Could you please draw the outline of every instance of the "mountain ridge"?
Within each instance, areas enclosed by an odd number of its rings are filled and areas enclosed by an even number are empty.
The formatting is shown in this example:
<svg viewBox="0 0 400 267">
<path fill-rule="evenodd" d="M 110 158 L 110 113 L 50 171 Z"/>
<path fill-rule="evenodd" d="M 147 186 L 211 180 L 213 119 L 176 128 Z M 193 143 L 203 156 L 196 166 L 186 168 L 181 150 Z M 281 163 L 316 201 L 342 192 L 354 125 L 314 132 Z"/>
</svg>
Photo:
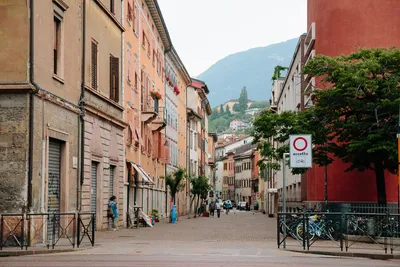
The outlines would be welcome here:
<svg viewBox="0 0 400 267">
<path fill-rule="evenodd" d="M 212 107 L 219 105 L 230 99 L 235 99 L 239 94 L 241 89 L 246 86 L 250 99 L 261 101 L 269 100 L 270 96 L 271 79 L 274 67 L 278 65 L 288 66 L 293 56 L 294 50 L 298 41 L 298 37 L 282 42 L 273 44 L 263 47 L 257 47 L 231 54 L 223 58 L 212 65 L 205 71 L 198 76 L 198 79 L 205 81 L 210 91 L 208 98 Z"/>
</svg>

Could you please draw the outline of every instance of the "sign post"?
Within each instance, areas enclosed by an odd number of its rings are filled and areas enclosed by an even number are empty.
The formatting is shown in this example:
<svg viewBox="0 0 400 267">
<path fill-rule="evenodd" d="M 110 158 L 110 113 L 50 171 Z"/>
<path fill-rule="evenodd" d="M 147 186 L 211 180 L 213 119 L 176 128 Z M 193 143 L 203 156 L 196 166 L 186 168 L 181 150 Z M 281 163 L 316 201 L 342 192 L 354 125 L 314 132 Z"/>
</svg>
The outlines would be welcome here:
<svg viewBox="0 0 400 267">
<path fill-rule="evenodd" d="M 286 158 L 289 157 L 290 161 L 290 168 L 312 168 L 312 139 L 311 135 L 290 135 L 289 139 L 290 143 L 290 149 L 289 153 L 283 153 L 283 171 L 282 192 L 283 212 L 286 213 Z M 286 214 L 283 215 L 284 231 L 284 238 L 286 237 Z M 286 241 L 284 240 L 283 247 L 286 248 Z"/>
</svg>

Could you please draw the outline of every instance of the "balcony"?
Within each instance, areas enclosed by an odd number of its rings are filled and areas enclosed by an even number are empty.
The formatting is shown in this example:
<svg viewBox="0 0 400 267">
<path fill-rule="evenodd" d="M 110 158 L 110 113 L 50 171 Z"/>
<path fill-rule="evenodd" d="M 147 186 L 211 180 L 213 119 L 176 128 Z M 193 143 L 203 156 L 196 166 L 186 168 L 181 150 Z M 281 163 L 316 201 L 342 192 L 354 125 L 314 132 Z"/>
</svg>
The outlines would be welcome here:
<svg viewBox="0 0 400 267">
<path fill-rule="evenodd" d="M 141 107 L 141 120 L 145 123 L 150 123 L 154 120 L 156 119 L 158 112 L 158 100 L 156 106 L 155 103 L 156 101 L 149 95 L 145 96 L 142 96 Z"/>
<path fill-rule="evenodd" d="M 313 22 L 310 27 L 307 33 L 307 35 L 304 42 L 304 56 L 307 58 L 314 46 L 315 40 L 315 22 Z"/>
<path fill-rule="evenodd" d="M 312 49 L 307 58 L 305 62 L 305 65 L 313 58 L 315 57 L 315 49 Z M 311 78 L 310 77 L 308 74 L 304 74 L 304 80 L 307 81 Z"/>
<path fill-rule="evenodd" d="M 160 131 L 166 127 L 166 126 L 165 108 L 163 107 L 159 107 L 159 101 L 160 100 L 156 99 L 154 101 L 154 108 L 157 112 L 156 118 L 151 122 L 150 127 L 153 132 L 156 131 Z"/>
</svg>

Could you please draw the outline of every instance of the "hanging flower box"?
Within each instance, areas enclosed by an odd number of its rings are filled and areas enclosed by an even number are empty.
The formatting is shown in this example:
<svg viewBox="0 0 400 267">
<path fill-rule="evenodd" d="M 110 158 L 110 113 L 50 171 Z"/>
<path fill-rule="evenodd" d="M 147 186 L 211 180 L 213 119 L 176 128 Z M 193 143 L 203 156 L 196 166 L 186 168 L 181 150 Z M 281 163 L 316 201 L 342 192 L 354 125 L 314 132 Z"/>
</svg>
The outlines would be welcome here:
<svg viewBox="0 0 400 267">
<path fill-rule="evenodd" d="M 158 100 L 162 99 L 162 97 L 160 93 L 155 91 L 151 91 L 150 94 L 153 99 L 158 99 Z"/>
<path fill-rule="evenodd" d="M 170 81 L 170 79 L 167 75 L 166 79 L 169 83 Z"/>
<path fill-rule="evenodd" d="M 172 88 L 174 85 L 172 81 L 170 79 L 169 84 Z"/>
<path fill-rule="evenodd" d="M 174 89 L 174 93 L 178 95 L 180 92 L 179 88 L 177 87 L 179 86 L 175 86 Z"/>
</svg>

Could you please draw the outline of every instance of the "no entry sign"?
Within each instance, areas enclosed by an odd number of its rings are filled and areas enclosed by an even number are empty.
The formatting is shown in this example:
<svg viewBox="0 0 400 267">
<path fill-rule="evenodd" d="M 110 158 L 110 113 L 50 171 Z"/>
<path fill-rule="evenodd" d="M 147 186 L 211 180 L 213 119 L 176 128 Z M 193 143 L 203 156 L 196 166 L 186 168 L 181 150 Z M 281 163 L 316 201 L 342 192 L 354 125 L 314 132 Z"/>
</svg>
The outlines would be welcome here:
<svg viewBox="0 0 400 267">
<path fill-rule="evenodd" d="M 312 140 L 311 135 L 290 135 L 290 167 L 293 168 L 311 168 L 312 166 Z"/>
</svg>

